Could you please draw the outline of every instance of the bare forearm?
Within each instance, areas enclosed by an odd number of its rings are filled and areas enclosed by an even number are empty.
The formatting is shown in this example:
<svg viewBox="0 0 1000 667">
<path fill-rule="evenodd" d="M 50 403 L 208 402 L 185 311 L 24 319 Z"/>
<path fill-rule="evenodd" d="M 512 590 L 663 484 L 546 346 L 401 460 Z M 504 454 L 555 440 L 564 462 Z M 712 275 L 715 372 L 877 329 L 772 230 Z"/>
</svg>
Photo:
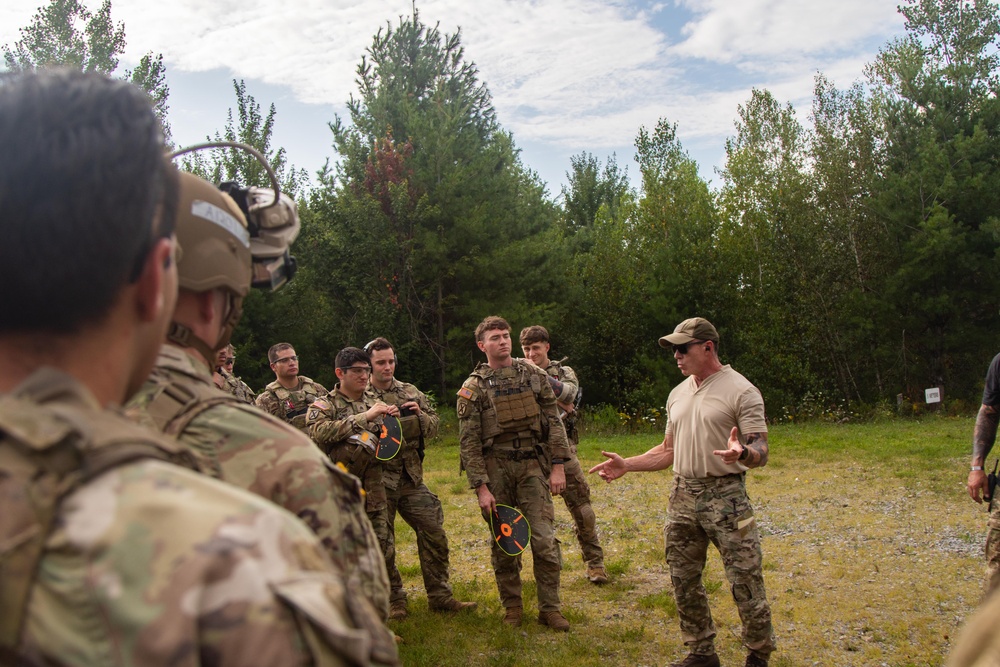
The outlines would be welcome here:
<svg viewBox="0 0 1000 667">
<path fill-rule="evenodd" d="M 668 436 L 659 444 L 642 454 L 624 459 L 626 470 L 630 472 L 651 471 L 663 470 L 668 468 L 672 465 L 674 455 L 672 437 Z"/>
<path fill-rule="evenodd" d="M 983 466 L 986 458 L 990 452 L 994 444 L 1000 420 L 1000 414 L 995 406 L 982 405 L 976 418 L 973 440 L 973 454 L 972 465 Z"/>
</svg>

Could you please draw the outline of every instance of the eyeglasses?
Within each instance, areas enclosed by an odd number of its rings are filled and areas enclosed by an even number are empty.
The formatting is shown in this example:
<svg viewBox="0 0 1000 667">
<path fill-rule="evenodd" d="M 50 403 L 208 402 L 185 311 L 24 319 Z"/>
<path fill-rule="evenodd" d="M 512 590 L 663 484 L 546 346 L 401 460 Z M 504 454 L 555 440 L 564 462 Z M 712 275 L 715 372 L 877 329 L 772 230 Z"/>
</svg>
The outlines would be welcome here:
<svg viewBox="0 0 1000 667">
<path fill-rule="evenodd" d="M 353 372 L 359 375 L 370 375 L 372 371 L 370 367 L 353 366 L 351 367 L 341 367 L 341 370 L 348 372 Z"/>
<path fill-rule="evenodd" d="M 691 341 L 687 343 L 679 345 L 673 345 L 672 348 L 674 352 L 683 355 L 687 354 L 689 346 L 703 344 L 709 341 L 699 341 Z"/>
<path fill-rule="evenodd" d="M 298 360 L 297 355 L 293 355 L 287 357 L 276 359 L 273 363 L 280 364 L 291 362 L 297 362 Z"/>
<path fill-rule="evenodd" d="M 233 365 L 235 361 L 235 358 L 225 358 L 224 361 L 224 365 Z"/>
</svg>

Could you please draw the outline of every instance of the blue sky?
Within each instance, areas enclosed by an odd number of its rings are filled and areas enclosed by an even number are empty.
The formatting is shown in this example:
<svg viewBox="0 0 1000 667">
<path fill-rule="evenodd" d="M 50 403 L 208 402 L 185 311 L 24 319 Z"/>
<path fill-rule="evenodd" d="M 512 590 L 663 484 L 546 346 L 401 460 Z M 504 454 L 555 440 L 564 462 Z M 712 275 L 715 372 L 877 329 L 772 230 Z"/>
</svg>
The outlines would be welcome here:
<svg viewBox="0 0 1000 667">
<path fill-rule="evenodd" d="M 525 164 L 547 182 L 551 194 L 558 195 L 572 156 L 586 151 L 605 161 L 612 153 L 636 180 L 633 142 L 640 126 L 652 128 L 661 117 L 677 123 L 680 141 L 700 165 L 702 176 L 719 185 L 715 169 L 723 165 L 725 139 L 732 134 L 738 107 L 755 87 L 769 89 L 780 101 L 793 103 L 801 122 L 808 123 L 813 79 L 820 70 L 843 88 L 862 77 L 864 67 L 887 41 L 904 31 L 893 0 L 675 0 L 664 2 L 609 0 L 430 0 L 417 3 L 422 20 L 450 34 L 461 28 L 466 58 L 476 63 L 493 96 L 501 125 L 513 134 Z M 411 0 L 285 0 L 170 0 L 112 0 L 112 18 L 125 24 L 128 45 L 121 64 L 129 68 L 144 52 L 164 53 L 170 88 L 170 116 L 175 142 L 194 143 L 224 127 L 227 110 L 235 104 L 231 79 L 245 79 L 249 91 L 265 109 L 273 102 L 277 108 L 275 143 L 287 149 L 291 163 L 315 172 L 327 158 L 336 161 L 327 124 L 356 90 L 354 70 L 377 29 L 413 11 Z M 40 5 L 39 0 L 7 0 L 0 8 L 0 43 L 12 43 Z M 83 0 L 96 9 L 98 0 Z"/>
</svg>

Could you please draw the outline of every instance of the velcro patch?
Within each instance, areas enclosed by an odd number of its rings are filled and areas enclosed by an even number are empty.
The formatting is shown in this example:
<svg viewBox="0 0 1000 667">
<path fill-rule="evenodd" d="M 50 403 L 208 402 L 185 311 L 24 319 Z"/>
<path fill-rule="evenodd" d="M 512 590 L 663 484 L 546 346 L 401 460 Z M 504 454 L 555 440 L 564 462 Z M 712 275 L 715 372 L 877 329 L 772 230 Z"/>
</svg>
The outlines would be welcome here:
<svg viewBox="0 0 1000 667">
<path fill-rule="evenodd" d="M 331 407 L 329 403 L 323 399 L 318 398 L 311 403 L 311 408 L 317 408 L 321 410 L 328 411 Z"/>
<path fill-rule="evenodd" d="M 457 393 L 458 396 L 467 400 L 472 400 L 474 396 L 474 392 L 470 389 L 466 387 L 462 387 Z"/>
</svg>

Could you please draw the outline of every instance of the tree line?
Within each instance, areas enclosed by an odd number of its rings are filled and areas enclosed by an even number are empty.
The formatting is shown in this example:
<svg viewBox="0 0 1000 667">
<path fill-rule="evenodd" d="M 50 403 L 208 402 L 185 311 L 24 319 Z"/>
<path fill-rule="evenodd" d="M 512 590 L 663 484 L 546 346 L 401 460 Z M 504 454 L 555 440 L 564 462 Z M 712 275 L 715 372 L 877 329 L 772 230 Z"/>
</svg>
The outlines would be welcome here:
<svg viewBox="0 0 1000 667">
<path fill-rule="evenodd" d="M 447 34 L 415 14 L 379 28 L 357 68 L 357 91 L 328 126 L 338 161 L 310 178 L 270 143 L 276 108 L 265 114 L 242 82 L 234 81 L 236 108 L 217 137 L 245 141 L 266 153 L 301 208 L 302 232 L 294 248 L 301 270 L 281 292 L 252 294 L 236 336 L 239 372 L 257 389 L 273 379 L 264 359 L 271 343 L 288 340 L 304 359 L 303 372 L 333 386 L 332 359 L 338 349 L 384 335 L 397 345 L 401 377 L 434 391 L 445 403 L 481 357 L 471 334 L 484 315 L 501 314 L 515 327 L 544 324 L 553 336 L 553 358 L 567 357 L 582 379 L 587 404 L 658 406 L 681 376 L 656 339 L 686 317 L 701 315 L 714 322 L 722 335 L 721 356 L 760 387 L 773 417 L 801 414 L 809 401 L 864 406 L 920 403 L 925 387 L 944 386 L 945 396 L 976 403 L 1000 323 L 998 252 L 1000 248 L 1000 104 L 997 100 L 999 8 L 986 0 L 909 0 L 901 6 L 906 33 L 884 45 L 861 79 L 844 88 L 817 74 L 811 110 L 804 114 L 761 89 L 740 106 L 717 189 L 705 182 L 668 117 L 637 131 L 635 142 L 640 187 L 632 188 L 627 168 L 584 151 L 570 159 L 566 184 L 557 198 L 520 158 L 514 137 L 497 120 L 488 86 L 462 51 L 461 33 Z M 114 73 L 125 29 L 110 19 L 110 0 L 92 14 L 75 0 L 53 0 L 3 53 L 9 70 L 64 63 Z M 266 186 L 262 173 L 240 155 L 223 152 L 184 163 L 209 178 Z M 129 77 L 146 88 L 169 121 L 163 57 L 149 54 Z M 56 47 L 66 31 L 53 28 L 64 20 L 79 27 L 68 48 Z"/>
</svg>

